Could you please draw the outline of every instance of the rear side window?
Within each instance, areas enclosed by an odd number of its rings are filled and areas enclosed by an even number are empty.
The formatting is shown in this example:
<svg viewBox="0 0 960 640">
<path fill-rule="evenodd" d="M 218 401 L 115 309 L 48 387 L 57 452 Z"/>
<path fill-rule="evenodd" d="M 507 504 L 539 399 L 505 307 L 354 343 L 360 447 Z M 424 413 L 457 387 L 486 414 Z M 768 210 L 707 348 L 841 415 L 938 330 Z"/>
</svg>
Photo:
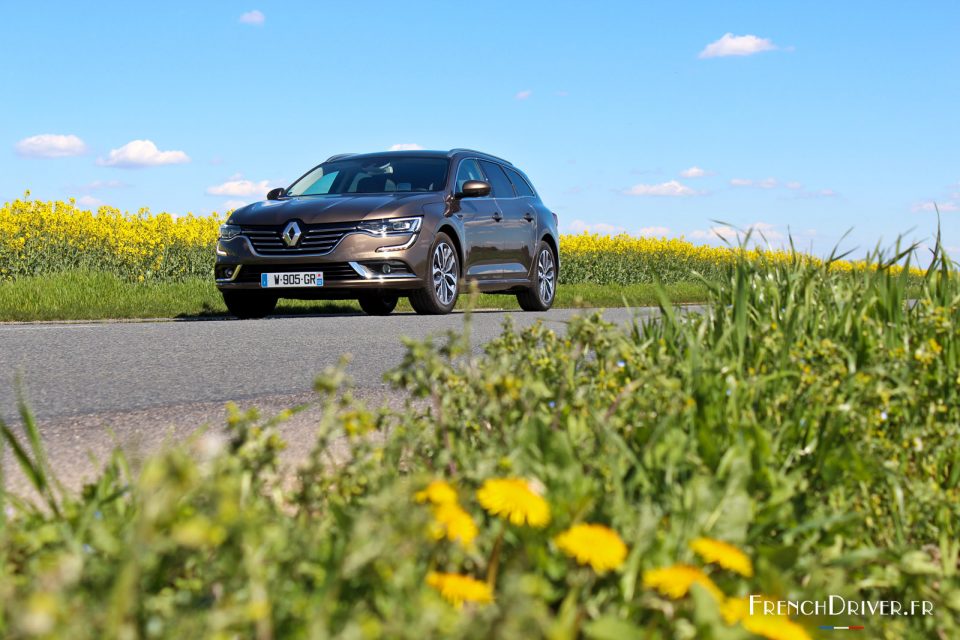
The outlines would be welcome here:
<svg viewBox="0 0 960 640">
<path fill-rule="evenodd" d="M 531 197 L 536 196 L 529 184 L 520 173 L 510 168 L 505 168 L 506 172 L 514 187 L 518 196 L 523 197 L 529 196 Z"/>
<path fill-rule="evenodd" d="M 511 198 L 516 197 L 512 185 L 499 165 L 485 160 L 479 160 L 483 170 L 491 184 L 494 197 L 501 198 Z"/>
</svg>

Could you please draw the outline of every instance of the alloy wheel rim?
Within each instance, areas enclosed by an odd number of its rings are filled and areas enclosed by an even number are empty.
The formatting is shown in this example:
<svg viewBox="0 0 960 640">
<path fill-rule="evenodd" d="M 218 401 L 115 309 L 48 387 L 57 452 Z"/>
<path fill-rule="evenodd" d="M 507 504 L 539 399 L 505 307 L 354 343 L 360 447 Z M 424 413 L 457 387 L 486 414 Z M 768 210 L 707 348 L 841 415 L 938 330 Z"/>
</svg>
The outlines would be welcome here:
<svg viewBox="0 0 960 640">
<path fill-rule="evenodd" d="M 457 278 L 456 257 L 452 247 L 443 241 L 435 249 L 432 261 L 432 272 L 434 288 L 438 299 L 444 306 L 451 305 L 457 291 Z"/>
<path fill-rule="evenodd" d="M 555 273 L 554 261 L 552 253 L 549 249 L 543 249 L 540 254 L 538 260 L 537 267 L 538 287 L 541 300 L 545 303 L 549 303 L 553 298 L 555 287 Z"/>
</svg>

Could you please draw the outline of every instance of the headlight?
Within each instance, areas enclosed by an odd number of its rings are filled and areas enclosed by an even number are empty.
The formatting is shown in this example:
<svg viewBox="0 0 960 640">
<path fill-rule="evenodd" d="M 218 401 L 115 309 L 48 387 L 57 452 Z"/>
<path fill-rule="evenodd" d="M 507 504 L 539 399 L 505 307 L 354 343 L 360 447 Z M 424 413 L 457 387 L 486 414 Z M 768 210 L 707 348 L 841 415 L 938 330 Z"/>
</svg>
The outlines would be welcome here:
<svg viewBox="0 0 960 640">
<path fill-rule="evenodd" d="M 358 224 L 358 230 L 374 235 L 384 236 L 391 235 L 414 233 L 420 229 L 422 217 L 412 217 L 410 218 L 401 218 L 385 219 L 365 221 Z"/>
<path fill-rule="evenodd" d="M 219 239 L 224 240 L 230 240 L 240 235 L 241 229 L 239 226 L 231 224 L 222 224 L 219 229 Z"/>
</svg>

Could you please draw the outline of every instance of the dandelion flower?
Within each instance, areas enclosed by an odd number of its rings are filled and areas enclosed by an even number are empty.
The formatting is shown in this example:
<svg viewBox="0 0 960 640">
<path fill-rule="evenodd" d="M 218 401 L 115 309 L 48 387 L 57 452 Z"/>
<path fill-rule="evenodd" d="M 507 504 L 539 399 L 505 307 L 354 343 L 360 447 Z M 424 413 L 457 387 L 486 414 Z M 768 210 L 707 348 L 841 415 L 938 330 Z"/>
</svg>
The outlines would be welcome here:
<svg viewBox="0 0 960 640">
<path fill-rule="evenodd" d="M 433 533 L 435 538 L 439 540 L 445 537 L 449 540 L 459 542 L 465 546 L 470 546 L 478 533 L 478 529 L 471 516 L 456 503 L 446 503 L 438 505 L 434 508 L 434 514 Z"/>
<path fill-rule="evenodd" d="M 733 626 L 748 616 L 750 611 L 750 606 L 748 598 L 744 597 L 734 597 L 725 599 L 720 606 L 721 615 L 727 625 Z"/>
<path fill-rule="evenodd" d="M 707 563 L 713 563 L 746 577 L 753 577 L 753 569 L 751 561 L 742 551 L 726 542 L 702 537 L 691 541 L 690 548 Z"/>
<path fill-rule="evenodd" d="M 627 554 L 627 547 L 616 532 L 602 525 L 592 524 L 577 524 L 557 536 L 554 541 L 562 551 L 582 565 L 589 565 L 598 573 L 619 568 L 623 563 Z"/>
<path fill-rule="evenodd" d="M 699 569 L 690 565 L 679 564 L 668 567 L 650 570 L 643 573 L 643 586 L 655 589 L 664 595 L 674 600 L 682 598 L 687 595 L 693 584 L 698 584 L 704 587 L 719 603 L 724 600 L 723 594 L 710 578 Z"/>
<path fill-rule="evenodd" d="M 532 527 L 541 528 L 547 525 L 550 519 L 550 512 L 548 503 L 539 495 L 532 490 L 529 484 L 526 480 L 515 478 L 505 479 L 487 479 L 477 493 L 477 498 L 483 508 L 492 515 L 498 516 L 508 520 L 515 525 L 522 525 L 526 524 Z"/>
<path fill-rule="evenodd" d="M 457 502 L 457 494 L 454 488 L 447 482 L 443 480 L 433 480 L 424 490 L 416 493 L 414 497 L 417 502 L 422 503 L 428 502 L 434 505 L 439 505 Z"/>
<path fill-rule="evenodd" d="M 770 640 L 811 640 L 810 636 L 805 629 L 785 616 L 776 616 L 754 615 L 743 619 L 742 624 L 743 628 L 754 634 Z"/>
<path fill-rule="evenodd" d="M 466 602 L 486 604 L 492 602 L 493 596 L 490 586 L 486 583 L 464 575 L 448 573 L 429 572 L 426 579 L 427 584 L 438 591 L 442 597 L 455 606 L 459 608 Z"/>
</svg>

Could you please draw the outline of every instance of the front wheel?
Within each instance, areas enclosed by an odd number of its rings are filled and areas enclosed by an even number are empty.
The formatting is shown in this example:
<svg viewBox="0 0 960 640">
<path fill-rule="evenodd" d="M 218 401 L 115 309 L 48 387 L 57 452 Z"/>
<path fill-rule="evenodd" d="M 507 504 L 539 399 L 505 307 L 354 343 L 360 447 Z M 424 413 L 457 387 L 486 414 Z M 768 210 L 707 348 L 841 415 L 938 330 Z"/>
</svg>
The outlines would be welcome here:
<svg viewBox="0 0 960 640">
<path fill-rule="evenodd" d="M 530 288 L 517 294 L 518 303 L 524 311 L 545 311 L 551 309 L 556 293 L 557 275 L 556 258 L 552 248 L 545 242 L 541 241 L 539 245 L 536 262 L 533 281 Z"/>
<path fill-rule="evenodd" d="M 363 311 L 370 315 L 381 316 L 389 315 L 396 307 L 398 303 L 398 295 L 386 293 L 380 294 L 374 293 L 362 295 L 357 299 Z"/>
<path fill-rule="evenodd" d="M 229 312 L 239 319 L 253 319 L 262 318 L 270 314 L 276 307 L 278 300 L 276 296 L 255 291 L 222 291 L 223 300 Z"/>
<path fill-rule="evenodd" d="M 437 315 L 450 313 L 455 305 L 459 292 L 460 267 L 456 249 L 451 239 L 445 233 L 439 232 L 435 238 L 430 254 L 431 258 L 427 266 L 426 278 L 427 282 L 425 287 L 410 294 L 409 299 L 412 307 L 419 314 Z"/>
</svg>

